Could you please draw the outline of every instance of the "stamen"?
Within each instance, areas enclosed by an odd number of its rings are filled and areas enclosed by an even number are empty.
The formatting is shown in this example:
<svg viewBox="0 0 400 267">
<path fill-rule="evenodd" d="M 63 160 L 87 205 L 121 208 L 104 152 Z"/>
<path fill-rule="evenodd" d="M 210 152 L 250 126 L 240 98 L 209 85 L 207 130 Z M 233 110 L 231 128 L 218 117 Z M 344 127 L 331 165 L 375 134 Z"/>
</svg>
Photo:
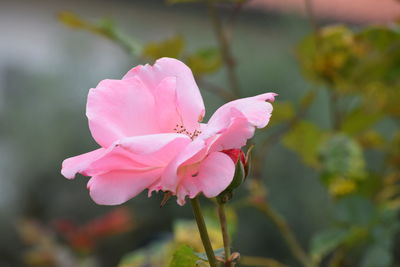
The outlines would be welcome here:
<svg viewBox="0 0 400 267">
<path fill-rule="evenodd" d="M 177 133 L 181 133 L 186 135 L 190 137 L 193 140 L 201 134 L 201 131 L 197 130 L 194 130 L 194 132 L 190 132 L 182 125 L 177 124 L 173 131 Z"/>
</svg>

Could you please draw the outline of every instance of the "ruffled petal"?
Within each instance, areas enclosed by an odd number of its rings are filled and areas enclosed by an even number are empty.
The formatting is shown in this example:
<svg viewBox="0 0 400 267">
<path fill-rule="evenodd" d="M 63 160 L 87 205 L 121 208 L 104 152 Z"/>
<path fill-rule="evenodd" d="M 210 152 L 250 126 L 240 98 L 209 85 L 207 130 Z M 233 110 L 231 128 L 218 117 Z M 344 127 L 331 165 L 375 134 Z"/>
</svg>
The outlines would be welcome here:
<svg viewBox="0 0 400 267">
<path fill-rule="evenodd" d="M 165 86 L 171 88 L 171 83 L 176 85 L 176 107 L 181 120 L 181 121 L 175 123 L 181 124 L 191 133 L 198 129 L 199 125 L 198 122 L 201 121 L 205 113 L 205 109 L 202 97 L 190 69 L 185 64 L 178 60 L 170 58 L 162 58 L 157 60 L 153 66 L 149 65 L 135 67 L 125 75 L 123 79 L 130 79 L 133 77 L 138 77 L 146 86 L 152 90 L 158 88 L 162 80 Z M 169 77 L 172 77 L 176 80 L 164 80 Z M 163 95 L 155 94 L 155 97 L 164 97 Z M 171 91 L 169 88 L 165 91 Z"/>
<path fill-rule="evenodd" d="M 270 102 L 273 102 L 275 97 L 278 94 L 272 93 L 265 93 L 257 96 L 245 98 L 240 99 L 229 102 L 220 107 L 212 116 L 207 124 L 214 127 L 225 128 L 225 125 L 229 124 L 229 119 L 227 122 L 226 118 L 227 114 L 232 114 L 231 108 L 233 108 L 237 110 L 254 126 L 258 128 L 263 128 L 268 124 L 273 108 Z"/>
<path fill-rule="evenodd" d="M 235 164 L 229 156 L 221 152 L 215 152 L 208 155 L 201 163 L 195 175 L 189 175 L 182 178 L 177 191 L 177 201 L 179 205 L 185 205 L 185 197 L 193 198 L 202 192 L 206 197 L 210 198 L 215 197 L 228 187 L 233 178 L 235 170 Z"/>
<path fill-rule="evenodd" d="M 96 150 L 83 154 L 73 157 L 65 159 L 62 164 L 61 174 L 65 177 L 69 179 L 73 179 L 77 173 L 83 172 L 91 163 L 99 158 L 106 153 L 106 149 L 101 148 Z"/>
<path fill-rule="evenodd" d="M 155 184 L 153 190 L 158 190 L 169 191 L 175 194 L 180 181 L 181 177 L 179 170 L 181 167 L 195 164 L 201 161 L 206 155 L 206 150 L 205 141 L 197 139 L 187 145 L 184 149 L 180 151 L 178 155 L 169 163 L 165 169 L 159 184 Z"/>
<path fill-rule="evenodd" d="M 268 123 L 273 109 L 271 103 L 265 101 L 273 101 L 276 94 L 272 93 L 267 93 L 258 96 L 240 99 L 228 103 L 219 108 L 212 116 L 207 124 L 204 128 L 202 133 L 198 138 L 205 140 L 209 148 L 209 152 L 240 148 L 246 144 L 247 140 L 253 136 L 255 128 L 260 128 L 265 127 Z"/>
<path fill-rule="evenodd" d="M 112 171 L 133 171 L 140 172 L 153 170 L 159 168 L 164 168 L 176 155 L 181 150 L 191 142 L 191 139 L 185 135 L 179 134 L 156 134 L 154 135 L 138 136 L 125 138 L 116 142 L 107 149 L 101 149 L 66 160 L 63 165 L 62 174 L 68 178 L 72 178 L 78 172 L 87 176 L 93 176 L 106 173 Z"/>
<path fill-rule="evenodd" d="M 94 176 L 90 179 L 87 186 L 90 192 L 90 196 L 97 204 L 104 205 L 116 205 L 121 204 L 136 196 L 137 195 L 147 188 L 159 178 L 162 172 L 162 169 L 156 169 L 149 171 L 125 171 L 117 170 Z"/>
<path fill-rule="evenodd" d="M 97 87 L 90 90 L 88 95 L 87 108 L 86 114 L 89 121 L 89 126 L 93 137 L 100 146 L 104 147 L 108 147 L 114 142 L 125 137 L 156 133 L 160 132 L 155 109 L 155 103 L 153 95 L 139 79 L 135 78 L 120 80 L 103 80 Z"/>
<path fill-rule="evenodd" d="M 145 189 L 150 187 L 160 179 L 165 167 L 171 160 L 192 141 L 188 136 L 180 134 L 157 134 L 153 135 L 139 136 L 125 138 L 112 144 L 108 149 L 100 149 L 65 161 L 62 173 L 70 179 L 78 172 L 87 176 L 92 176 L 88 184 L 88 188 L 91 196 L 96 203 L 106 205 L 116 205 L 124 202 L 135 196 Z"/>
</svg>

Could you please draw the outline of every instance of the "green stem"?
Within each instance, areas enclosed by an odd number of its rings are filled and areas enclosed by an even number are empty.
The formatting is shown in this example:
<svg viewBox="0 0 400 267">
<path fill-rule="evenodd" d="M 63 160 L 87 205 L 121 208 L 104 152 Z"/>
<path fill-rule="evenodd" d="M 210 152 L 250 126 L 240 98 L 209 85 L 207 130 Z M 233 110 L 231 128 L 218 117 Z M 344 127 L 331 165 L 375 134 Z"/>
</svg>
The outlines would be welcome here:
<svg viewBox="0 0 400 267">
<path fill-rule="evenodd" d="M 197 224 L 201 239 L 206 253 L 210 266 L 211 267 L 217 267 L 216 259 L 214 253 L 209 237 L 204 219 L 201 210 L 200 203 L 197 196 L 193 199 L 191 199 L 191 202 L 192 208 Z"/>
<path fill-rule="evenodd" d="M 227 221 L 225 209 L 225 203 L 218 201 L 218 213 L 221 229 L 223 239 L 225 255 L 225 266 L 230 267 L 231 265 L 229 259 L 231 255 L 230 242 L 230 240 L 227 225 Z"/>
<path fill-rule="evenodd" d="M 227 37 L 223 30 L 221 20 L 218 13 L 217 9 L 215 7 L 213 0 L 207 0 L 207 4 L 210 17 L 211 18 L 216 37 L 217 37 L 219 45 L 219 49 L 221 53 L 222 57 L 227 70 L 228 81 L 231 89 L 238 98 L 240 95 L 240 91 L 239 84 L 235 69 L 235 63 Z"/>
<path fill-rule="evenodd" d="M 309 258 L 302 248 L 292 232 L 284 218 L 271 207 L 267 203 L 263 202 L 264 203 L 259 203 L 255 206 L 268 217 L 270 218 L 272 222 L 276 225 L 282 235 L 290 250 L 297 260 L 305 267 L 314 267 L 314 265 Z"/>
</svg>

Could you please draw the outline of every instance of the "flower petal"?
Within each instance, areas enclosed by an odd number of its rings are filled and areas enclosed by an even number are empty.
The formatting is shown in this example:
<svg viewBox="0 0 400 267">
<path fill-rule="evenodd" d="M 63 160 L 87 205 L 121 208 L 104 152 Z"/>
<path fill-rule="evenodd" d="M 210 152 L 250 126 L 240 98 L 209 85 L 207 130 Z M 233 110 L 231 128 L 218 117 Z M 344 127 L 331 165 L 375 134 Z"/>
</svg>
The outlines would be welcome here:
<svg viewBox="0 0 400 267">
<path fill-rule="evenodd" d="M 274 97 L 278 94 L 272 93 L 265 93 L 257 96 L 245 98 L 240 99 L 229 102 L 220 107 L 212 116 L 207 124 L 217 125 L 226 124 L 226 113 L 230 114 L 232 108 L 234 108 L 242 113 L 247 119 L 250 123 L 258 128 L 263 128 L 268 124 L 271 113 L 273 109 L 271 104 L 268 102 L 274 102 Z"/>
<path fill-rule="evenodd" d="M 198 122 L 204 117 L 205 109 L 201 95 L 190 69 L 185 64 L 178 60 L 170 58 L 162 58 L 157 60 L 153 66 L 147 65 L 143 66 L 139 66 L 133 69 L 126 74 L 123 79 L 129 79 L 133 77 L 139 77 L 148 88 L 157 88 L 161 81 L 168 77 L 176 77 L 176 90 L 177 108 L 182 120 L 181 122 L 190 133 L 199 128 Z"/>
<path fill-rule="evenodd" d="M 106 151 L 106 149 L 101 148 L 84 154 L 82 154 L 74 157 L 68 158 L 63 161 L 62 166 L 61 174 L 65 177 L 69 179 L 73 179 L 77 173 L 82 172 L 94 161 L 102 156 Z"/>
<path fill-rule="evenodd" d="M 131 79 L 117 80 L 104 80 L 99 83 L 97 87 L 90 90 L 88 97 L 86 113 L 89 121 L 89 126 L 92 134 L 97 143 L 103 147 L 107 147 L 117 140 L 130 136 L 142 135 L 156 133 L 160 132 L 155 110 L 155 103 L 153 95 L 141 81 L 135 77 Z"/>
<path fill-rule="evenodd" d="M 130 171 L 114 171 L 94 176 L 90 179 L 87 186 L 90 192 L 90 196 L 97 204 L 104 205 L 116 205 L 121 204 L 136 196 L 137 195 L 157 180 L 161 176 L 162 170 L 161 168 L 142 172 Z"/>
<path fill-rule="evenodd" d="M 178 204 L 184 205 L 186 195 L 190 198 L 194 198 L 201 192 L 208 198 L 216 197 L 218 195 L 229 186 L 233 178 L 235 170 L 235 164 L 229 156 L 221 152 L 215 152 L 208 155 L 201 163 L 195 176 L 189 175 L 181 179 L 181 182 L 177 191 Z"/>
<path fill-rule="evenodd" d="M 191 142 L 191 139 L 185 135 L 179 134 L 156 134 L 154 135 L 138 136 L 126 138 L 119 141 L 109 148 L 109 153 L 90 164 L 84 174 L 89 176 L 93 176 L 99 174 L 115 170 L 123 170 L 148 171 L 157 168 L 163 168 L 183 149 Z"/>
<path fill-rule="evenodd" d="M 93 176 L 103 174 L 112 171 L 148 171 L 159 168 L 164 168 L 175 155 L 192 141 L 187 135 L 177 134 L 156 134 L 154 135 L 138 136 L 126 138 L 116 142 L 107 149 L 101 149 L 66 160 L 64 161 L 62 173 L 68 178 L 72 178 L 78 172 L 87 176 Z"/>
<path fill-rule="evenodd" d="M 175 193 L 180 182 L 180 176 L 178 173 L 179 168 L 185 165 L 189 165 L 194 164 L 201 161 L 206 155 L 206 149 L 205 142 L 199 139 L 195 139 L 194 141 L 190 143 L 183 149 L 179 153 L 167 166 L 165 169 L 161 179 L 160 184 L 154 185 L 154 190 L 158 190 L 169 191 Z"/>
<path fill-rule="evenodd" d="M 271 104 L 265 101 L 273 101 L 276 94 L 272 93 L 267 93 L 258 96 L 240 99 L 228 103 L 219 108 L 212 116 L 207 124 L 204 128 L 202 133 L 198 138 L 206 140 L 210 152 L 239 148 L 245 145 L 247 140 L 253 136 L 255 127 L 260 128 L 265 127 L 268 123 L 273 108 Z"/>
</svg>

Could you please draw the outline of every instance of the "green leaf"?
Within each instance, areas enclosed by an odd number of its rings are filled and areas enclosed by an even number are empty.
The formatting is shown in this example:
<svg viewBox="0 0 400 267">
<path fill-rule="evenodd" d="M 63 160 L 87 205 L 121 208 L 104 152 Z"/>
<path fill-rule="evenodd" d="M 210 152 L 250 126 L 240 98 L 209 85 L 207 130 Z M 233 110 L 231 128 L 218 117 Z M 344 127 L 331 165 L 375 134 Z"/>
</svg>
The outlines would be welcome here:
<svg viewBox="0 0 400 267">
<path fill-rule="evenodd" d="M 318 233 L 314 235 L 311 241 L 311 256 L 314 262 L 319 262 L 326 256 L 330 253 L 345 241 L 349 233 L 348 230 L 336 228 L 328 229 Z"/>
<path fill-rule="evenodd" d="M 336 25 L 322 28 L 317 37 L 314 35 L 309 36 L 302 41 L 298 47 L 297 53 L 303 71 L 306 77 L 316 83 L 331 87 L 347 77 L 349 72 L 353 67 L 355 63 L 354 48 L 354 39 L 352 31 L 343 25 Z"/>
<path fill-rule="evenodd" d="M 186 57 L 186 63 L 191 69 L 194 74 L 198 76 L 215 72 L 221 68 L 222 64 L 222 58 L 220 53 L 217 48 L 204 48 L 206 49 L 201 49 L 197 51 L 197 52 Z"/>
<path fill-rule="evenodd" d="M 318 150 L 320 145 L 325 138 L 325 133 L 313 123 L 303 120 L 298 123 L 289 133 L 284 136 L 283 140 L 283 144 L 288 148 L 298 153 L 302 157 L 303 162 L 313 167 L 318 167 L 319 164 L 318 159 Z"/>
<path fill-rule="evenodd" d="M 95 22 L 91 22 L 83 19 L 77 15 L 71 12 L 64 11 L 59 13 L 58 17 L 60 22 L 66 25 L 75 29 L 85 30 L 95 34 L 99 35 L 108 39 L 119 45 L 122 48 L 131 56 L 136 56 L 141 47 L 142 46 L 135 42 L 130 37 L 125 35 L 118 31 L 113 22 L 113 21 L 107 18 L 104 18 L 99 21 Z"/>
<path fill-rule="evenodd" d="M 185 245 L 180 245 L 175 251 L 172 257 L 172 259 L 168 266 L 171 267 L 179 267 L 196 266 L 196 263 L 199 259 L 194 252 L 193 249 Z"/>
<path fill-rule="evenodd" d="M 198 230 L 196 222 L 193 220 L 176 220 L 173 225 L 174 239 L 175 243 L 179 244 L 183 244 L 187 245 L 191 247 L 196 251 L 204 251 L 204 249 Z M 213 247 L 222 247 L 223 245 L 222 235 L 221 235 L 219 223 L 209 216 L 205 216 L 205 219 L 209 236 Z"/>
<path fill-rule="evenodd" d="M 101 35 L 110 39 L 114 39 L 115 31 L 114 25 L 110 19 L 104 18 L 98 22 L 91 22 L 83 19 L 75 13 L 65 11 L 58 13 L 58 18 L 60 22 L 61 22 L 67 26 L 77 29 L 86 30 L 96 34 Z"/>
<path fill-rule="evenodd" d="M 88 27 L 88 23 L 82 19 L 77 15 L 71 12 L 67 11 L 63 11 L 58 14 L 58 20 L 67 26 L 78 29 L 86 28 Z"/>
<path fill-rule="evenodd" d="M 364 197 L 356 195 L 352 195 L 341 199 L 336 203 L 335 210 L 335 219 L 338 223 L 346 225 L 354 225 L 367 226 L 372 222 L 375 217 L 375 211 L 373 203 L 368 199 Z"/>
<path fill-rule="evenodd" d="M 350 135 L 355 135 L 360 133 L 370 128 L 376 123 L 380 120 L 382 119 L 384 114 L 378 112 L 374 112 L 372 113 L 362 108 L 358 108 L 360 109 L 356 109 L 346 116 L 341 126 L 341 131 Z"/>
<path fill-rule="evenodd" d="M 386 141 L 385 139 L 381 134 L 374 130 L 367 130 L 358 136 L 357 139 L 358 143 L 364 148 L 372 148 L 379 149 L 384 148 Z"/>
<path fill-rule="evenodd" d="M 207 263 L 201 260 L 198 260 L 196 263 L 196 267 L 209 267 L 211 266 Z"/>
<path fill-rule="evenodd" d="M 153 266 L 167 266 L 168 262 L 170 261 L 173 249 L 176 246 L 170 241 L 157 241 L 152 243 L 144 248 L 139 249 L 125 255 L 124 255 L 122 259 L 118 265 L 118 267 L 130 267 Z"/>
<path fill-rule="evenodd" d="M 320 160 L 322 168 L 322 178 L 328 185 L 337 179 L 360 180 L 366 178 L 365 162 L 362 149 L 354 140 L 347 136 L 342 134 L 334 134 L 322 144 L 320 150 Z"/>
<path fill-rule="evenodd" d="M 179 58 L 182 54 L 184 49 L 185 43 L 184 39 L 181 35 L 177 35 L 162 41 L 158 42 L 151 42 L 146 45 L 143 49 L 143 54 L 144 56 L 154 60 L 164 57 Z"/>
<path fill-rule="evenodd" d="M 305 76 L 315 83 L 323 85 L 342 94 L 357 94 L 362 96 L 362 105 L 371 113 L 376 112 L 389 114 L 393 116 L 400 116 L 400 106 L 396 100 L 400 98 L 400 48 L 400 36 L 399 25 L 365 27 L 358 31 L 354 31 L 342 25 L 325 27 L 320 30 L 318 36 L 312 35 L 304 39 L 298 46 L 298 57 Z"/>
</svg>

